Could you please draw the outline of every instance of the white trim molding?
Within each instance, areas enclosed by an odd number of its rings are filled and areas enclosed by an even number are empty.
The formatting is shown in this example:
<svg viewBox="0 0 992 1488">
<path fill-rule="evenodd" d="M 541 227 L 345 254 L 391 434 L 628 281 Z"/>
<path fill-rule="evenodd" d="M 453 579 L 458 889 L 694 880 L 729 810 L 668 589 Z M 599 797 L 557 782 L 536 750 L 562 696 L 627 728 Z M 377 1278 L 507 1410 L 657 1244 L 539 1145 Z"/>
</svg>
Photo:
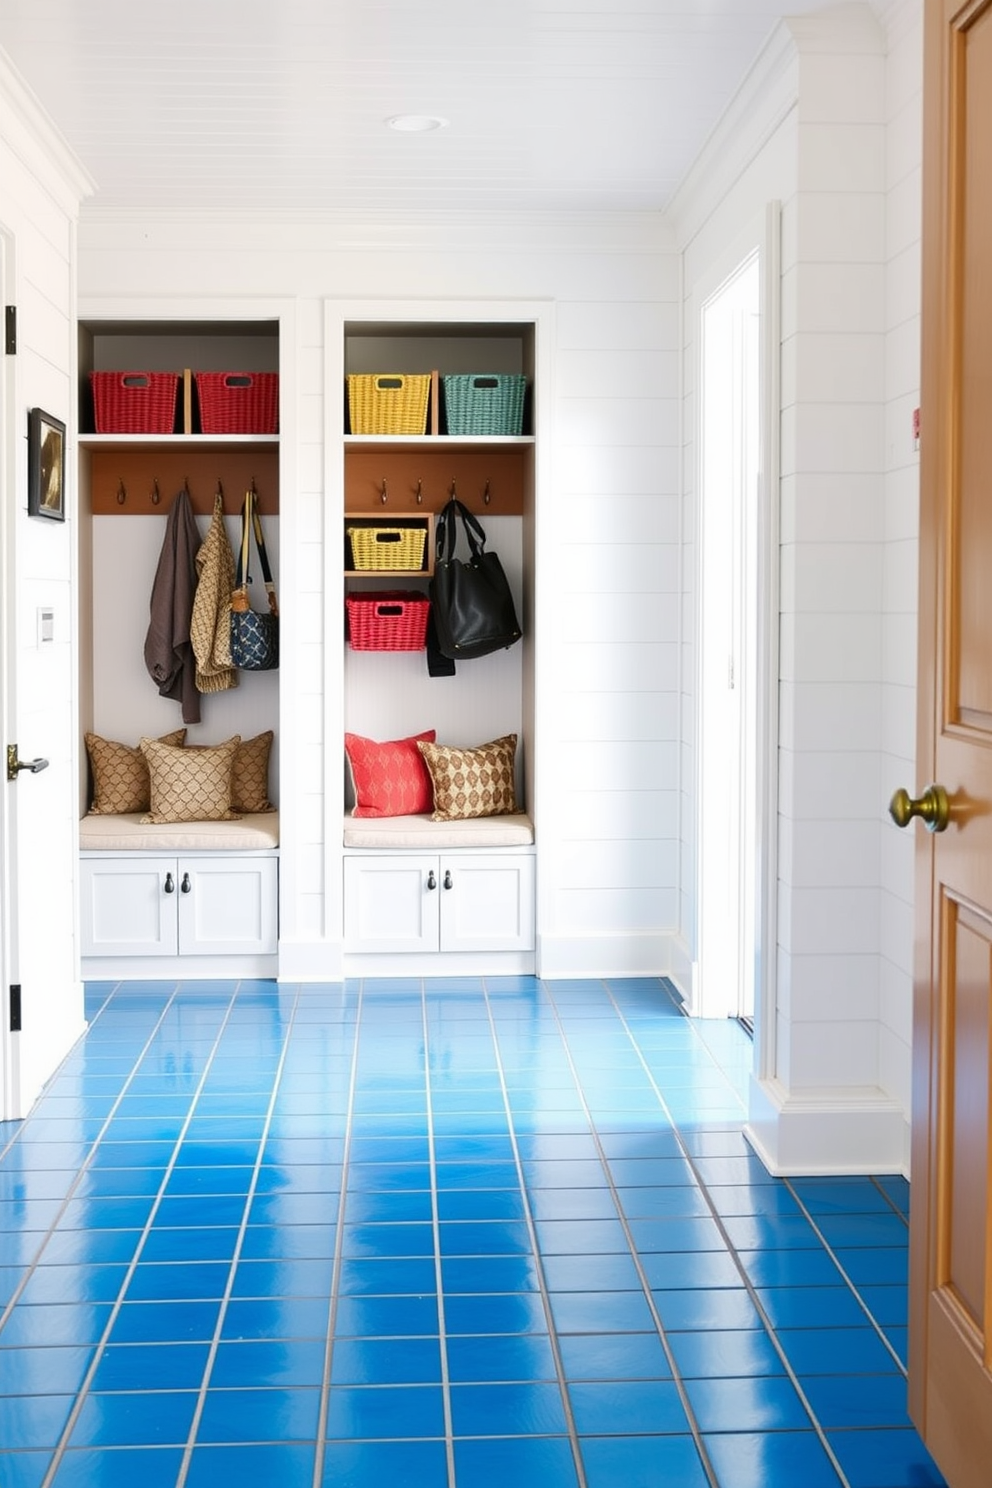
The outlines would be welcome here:
<svg viewBox="0 0 992 1488">
<path fill-rule="evenodd" d="M 538 934 L 537 973 L 545 981 L 577 978 L 660 977 L 669 976 L 673 964 L 680 960 L 675 951 L 675 936 L 663 931 L 605 933 L 588 937 Z"/>
<path fill-rule="evenodd" d="M 900 1173 L 908 1177 L 909 1126 L 900 1104 L 876 1088 L 789 1090 L 775 1078 L 763 1080 L 751 1077 L 749 1117 L 743 1133 L 769 1171 L 776 1176 Z"/>
</svg>

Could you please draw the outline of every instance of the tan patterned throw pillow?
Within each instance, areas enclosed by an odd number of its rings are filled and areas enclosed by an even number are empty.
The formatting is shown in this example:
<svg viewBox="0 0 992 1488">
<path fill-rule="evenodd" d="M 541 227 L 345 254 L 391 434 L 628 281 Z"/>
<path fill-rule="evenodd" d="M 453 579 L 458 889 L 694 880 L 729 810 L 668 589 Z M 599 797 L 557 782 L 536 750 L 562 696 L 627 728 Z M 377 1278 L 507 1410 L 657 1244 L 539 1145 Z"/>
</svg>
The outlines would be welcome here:
<svg viewBox="0 0 992 1488">
<path fill-rule="evenodd" d="M 241 819 L 231 808 L 231 795 L 233 763 L 241 738 L 236 735 L 219 746 L 186 749 L 173 747 L 143 737 L 140 747 L 148 763 L 151 783 L 150 810 L 142 819 L 142 823 L 162 823 Z"/>
<path fill-rule="evenodd" d="M 514 781 L 514 762 L 518 735 L 512 734 L 474 748 L 464 748 L 421 742 L 417 744 L 433 783 L 434 793 L 434 809 L 431 819 L 435 821 L 460 820 L 514 813 L 517 809 Z"/>
<path fill-rule="evenodd" d="M 240 744 L 235 757 L 232 775 L 232 811 L 248 813 L 267 813 L 276 809 L 268 797 L 268 780 L 269 758 L 274 736 L 272 730 L 268 730 Z"/>
<path fill-rule="evenodd" d="M 231 790 L 231 808 L 234 812 L 252 814 L 273 812 L 276 808 L 268 798 L 268 776 L 269 758 L 274 735 L 272 730 L 268 730 L 251 739 L 241 742 L 235 755 L 232 773 Z M 209 746 L 193 745 L 188 747 L 189 751 L 200 750 Z"/>
<path fill-rule="evenodd" d="M 93 782 L 93 798 L 88 814 L 116 815 L 150 810 L 150 780 L 147 762 L 140 748 L 105 739 L 95 733 L 87 732 L 84 738 L 90 762 Z M 159 743 L 180 747 L 186 738 L 186 728 L 181 728 L 159 738 Z"/>
</svg>

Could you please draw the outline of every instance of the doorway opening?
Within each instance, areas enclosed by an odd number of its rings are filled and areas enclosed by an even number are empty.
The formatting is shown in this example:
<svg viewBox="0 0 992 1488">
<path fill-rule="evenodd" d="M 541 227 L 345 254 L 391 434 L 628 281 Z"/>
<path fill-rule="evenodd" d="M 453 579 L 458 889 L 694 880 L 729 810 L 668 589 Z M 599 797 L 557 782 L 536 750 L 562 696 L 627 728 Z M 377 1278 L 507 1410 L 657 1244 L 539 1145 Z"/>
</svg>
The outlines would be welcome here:
<svg viewBox="0 0 992 1488">
<path fill-rule="evenodd" d="M 735 1017 L 752 1029 L 755 1010 L 759 899 L 759 590 L 760 500 L 762 475 L 761 258 L 755 247 L 701 304 L 698 326 L 700 353 L 699 491 L 698 864 L 697 1012 L 706 1017 Z"/>
</svg>

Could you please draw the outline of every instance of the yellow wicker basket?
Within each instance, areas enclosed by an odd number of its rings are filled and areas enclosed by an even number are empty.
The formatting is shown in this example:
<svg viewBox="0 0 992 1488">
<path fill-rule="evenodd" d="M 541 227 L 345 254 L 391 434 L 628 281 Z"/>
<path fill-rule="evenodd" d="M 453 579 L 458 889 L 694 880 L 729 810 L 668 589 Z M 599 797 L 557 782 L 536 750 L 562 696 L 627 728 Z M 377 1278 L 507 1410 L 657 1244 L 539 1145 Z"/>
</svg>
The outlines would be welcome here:
<svg viewBox="0 0 992 1488">
<path fill-rule="evenodd" d="M 415 571 L 422 569 L 427 534 L 424 527 L 394 527 L 376 525 L 365 527 L 347 527 L 347 535 L 351 545 L 354 569 L 374 571 L 393 570 Z"/>
<path fill-rule="evenodd" d="M 349 374 L 347 378 L 350 429 L 353 434 L 425 434 L 431 378 L 429 374 Z"/>
</svg>

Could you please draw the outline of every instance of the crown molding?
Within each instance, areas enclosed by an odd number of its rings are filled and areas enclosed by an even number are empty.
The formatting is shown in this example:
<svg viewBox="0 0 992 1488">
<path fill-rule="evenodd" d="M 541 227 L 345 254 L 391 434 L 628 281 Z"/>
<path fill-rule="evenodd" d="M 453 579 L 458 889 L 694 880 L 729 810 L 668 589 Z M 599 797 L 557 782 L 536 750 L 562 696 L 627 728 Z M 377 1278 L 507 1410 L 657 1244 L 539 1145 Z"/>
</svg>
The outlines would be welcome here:
<svg viewBox="0 0 992 1488">
<path fill-rule="evenodd" d="M 78 158 L 68 145 L 45 109 L 14 67 L 4 52 L 0 49 L 0 130 L 6 143 L 72 217 L 77 216 L 81 202 L 96 191 L 95 183 Z"/>
<path fill-rule="evenodd" d="M 885 54 L 885 28 L 872 6 L 859 1 L 809 16 L 785 18 L 776 23 L 764 47 L 671 200 L 667 214 L 683 249 L 692 239 L 799 103 L 801 59 L 807 55 Z M 891 9 L 919 5 L 920 0 L 894 0 Z"/>
</svg>

